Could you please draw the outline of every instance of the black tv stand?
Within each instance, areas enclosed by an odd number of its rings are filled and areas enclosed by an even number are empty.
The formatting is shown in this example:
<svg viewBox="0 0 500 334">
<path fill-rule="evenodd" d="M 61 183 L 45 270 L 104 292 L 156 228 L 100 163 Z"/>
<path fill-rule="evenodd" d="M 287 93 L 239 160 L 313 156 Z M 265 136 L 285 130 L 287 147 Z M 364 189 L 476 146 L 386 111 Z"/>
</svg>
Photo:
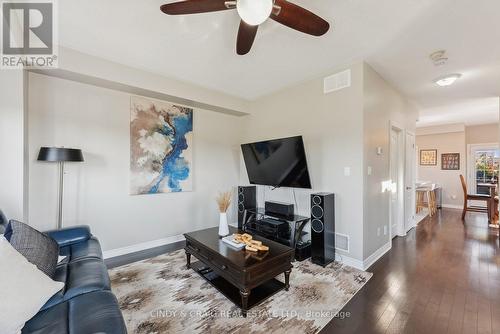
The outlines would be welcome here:
<svg viewBox="0 0 500 334">
<path fill-rule="evenodd" d="M 255 233 L 259 235 L 281 243 L 291 247 L 295 250 L 297 249 L 297 245 L 308 232 L 303 231 L 306 224 L 310 221 L 310 217 L 296 215 L 288 216 L 283 216 L 272 213 L 265 212 L 265 208 L 256 208 L 254 209 L 246 209 L 244 215 L 243 230 L 251 233 Z M 291 234 L 288 238 L 273 237 L 268 234 L 263 233 L 256 228 L 256 224 L 260 221 L 265 218 L 269 218 L 288 223 L 290 227 Z"/>
</svg>

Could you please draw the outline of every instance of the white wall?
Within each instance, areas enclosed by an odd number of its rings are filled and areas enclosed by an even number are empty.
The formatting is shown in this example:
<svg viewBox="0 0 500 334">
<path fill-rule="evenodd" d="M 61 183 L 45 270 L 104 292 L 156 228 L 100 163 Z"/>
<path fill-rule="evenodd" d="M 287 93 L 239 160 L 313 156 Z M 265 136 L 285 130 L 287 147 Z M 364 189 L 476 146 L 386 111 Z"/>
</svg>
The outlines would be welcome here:
<svg viewBox="0 0 500 334">
<path fill-rule="evenodd" d="M 418 161 L 418 172 L 419 180 L 437 183 L 442 186 L 442 204 L 445 206 L 454 206 L 459 207 L 463 205 L 463 192 L 459 177 L 460 174 L 466 176 L 466 145 L 465 132 L 462 131 L 458 132 L 453 132 L 429 135 L 421 135 L 417 136 L 416 140 L 419 151 L 423 149 L 437 149 L 437 166 L 421 166 Z M 441 170 L 441 153 L 460 153 L 460 170 L 455 171 L 447 170 Z"/>
<path fill-rule="evenodd" d="M 465 126 L 462 124 L 458 124 L 451 126 L 437 126 L 418 129 L 417 143 L 419 150 L 424 149 L 438 149 L 438 166 L 422 166 L 418 165 L 418 170 L 419 180 L 439 183 L 443 188 L 443 205 L 450 206 L 459 207 L 463 205 L 463 193 L 459 178 L 460 173 L 466 177 L 467 173 L 467 145 L 471 144 L 494 143 L 498 143 L 498 123 L 471 126 Z M 460 171 L 445 171 L 441 170 L 441 153 L 461 153 Z"/>
<path fill-rule="evenodd" d="M 23 85 L 24 87 L 23 72 L 20 70 L 0 70 L 0 167 L 0 208 L 5 214 L 8 219 L 12 219 L 23 220 L 24 172 L 24 168 L 23 164 L 24 158 L 24 102 Z"/>
<path fill-rule="evenodd" d="M 350 236 L 350 253 L 340 253 L 359 260 L 363 260 L 363 216 L 362 199 L 363 185 L 362 170 L 363 148 L 363 107 L 362 96 L 363 84 L 362 80 L 363 64 L 359 63 L 352 66 L 352 87 L 328 94 L 323 94 L 323 76 L 262 98 L 250 104 L 249 111 L 251 115 L 243 117 L 243 142 L 248 142 L 297 135 L 303 136 L 311 179 L 314 192 L 319 191 L 333 192 L 336 196 L 336 231 Z M 293 203 L 293 194 L 291 189 L 280 189 L 272 191 L 267 187 L 266 199 Z M 299 213 L 308 216 L 310 211 L 310 190 L 296 190 L 299 209 Z M 245 168 L 243 164 L 240 169 L 242 183 L 248 182 Z M 351 176 L 344 176 L 344 167 L 350 167 Z M 263 187 L 259 187 L 260 203 L 263 204 Z"/>
<path fill-rule="evenodd" d="M 262 205 L 264 199 L 294 202 L 297 196 L 299 214 L 310 216 L 310 192 L 327 191 L 336 193 L 336 231 L 350 236 L 350 252 L 338 252 L 357 261 L 362 261 L 387 242 L 387 237 L 373 238 L 373 230 L 389 223 L 388 196 L 379 192 L 382 180 L 389 179 L 388 154 L 389 119 L 412 130 L 415 122 L 415 111 L 404 98 L 363 62 L 350 66 L 352 73 L 352 87 L 327 94 L 323 94 L 323 76 L 272 94 L 251 102 L 234 100 L 226 96 L 194 89 L 195 95 L 216 105 L 241 109 L 251 114 L 240 118 L 201 110 L 195 110 L 194 151 L 194 191 L 187 193 L 134 196 L 128 196 L 129 152 L 129 94 L 113 90 L 37 74 L 30 74 L 29 115 L 29 187 L 30 223 L 41 229 L 55 228 L 57 185 L 57 169 L 55 165 L 35 161 L 40 146 L 82 147 L 86 162 L 67 165 L 65 203 L 65 225 L 89 224 L 107 250 L 159 239 L 218 224 L 218 219 L 214 198 L 218 190 L 226 189 L 248 182 L 239 147 L 239 143 L 296 135 L 303 135 L 313 187 L 312 190 L 271 189 L 259 186 L 259 199 Z M 95 60 L 102 74 L 91 66 L 94 61 L 84 55 L 77 55 L 63 66 L 67 69 L 158 91 L 163 81 L 155 75 L 125 68 L 122 79 L 118 67 L 105 68 L 102 60 Z M 377 145 L 385 149 L 382 157 L 373 155 Z M 374 173 L 372 178 L 366 178 L 366 166 L 372 166 Z M 190 92 L 181 83 L 174 93 Z M 234 205 L 229 219 L 234 223 L 236 219 Z M 79 56 L 86 64 L 78 68 Z M 166 88 L 163 93 L 174 95 Z M 346 168 L 350 169 L 350 175 L 345 175 Z"/>
<path fill-rule="evenodd" d="M 390 139 L 389 135 L 391 121 L 403 129 L 414 133 L 418 114 L 416 108 L 412 106 L 406 98 L 392 87 L 376 72 L 368 64 L 364 64 L 364 99 L 364 208 L 364 254 L 365 258 L 390 241 L 389 232 L 384 236 L 384 226 L 389 230 L 390 221 L 389 200 L 389 192 L 382 193 L 382 182 L 390 180 Z M 376 147 L 381 147 L 383 153 L 378 156 Z M 371 167 L 372 173 L 368 176 L 367 167 Z M 382 232 L 377 236 L 377 229 Z M 403 132 L 403 142 L 405 137 Z"/>
<path fill-rule="evenodd" d="M 103 79 L 144 89 L 175 96 L 181 98 L 239 111 L 245 112 L 247 108 L 248 102 L 240 98 L 234 97 L 227 94 L 191 84 L 168 78 L 161 75 L 130 67 L 63 47 L 59 47 L 59 69 Z"/>
<path fill-rule="evenodd" d="M 468 126 L 465 128 L 466 144 L 473 144 L 494 143 L 498 143 L 498 123 L 491 123 L 493 124 L 488 124 L 473 126 Z"/>
<path fill-rule="evenodd" d="M 240 121 L 237 117 L 201 110 L 194 110 L 194 192 L 135 196 L 129 196 L 129 125 L 130 95 L 120 92 L 36 74 L 30 74 L 29 123 L 30 189 L 30 223 L 40 229 L 54 228 L 56 224 L 57 166 L 35 161 L 40 146 L 61 146 L 82 148 L 85 159 L 84 163 L 67 164 L 65 180 L 64 225 L 69 226 L 75 224 L 88 224 L 100 239 L 104 250 L 108 250 L 172 236 L 218 224 L 218 214 L 214 199 L 218 191 L 228 189 L 238 184 Z M 236 220 L 234 206 L 229 216 L 232 221 Z"/>
</svg>

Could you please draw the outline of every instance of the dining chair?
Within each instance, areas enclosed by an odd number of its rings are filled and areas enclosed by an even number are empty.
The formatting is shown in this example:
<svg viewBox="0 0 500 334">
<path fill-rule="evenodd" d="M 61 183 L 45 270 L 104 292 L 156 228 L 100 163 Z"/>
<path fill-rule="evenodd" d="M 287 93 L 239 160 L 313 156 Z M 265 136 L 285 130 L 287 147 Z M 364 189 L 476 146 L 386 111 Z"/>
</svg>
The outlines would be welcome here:
<svg viewBox="0 0 500 334">
<path fill-rule="evenodd" d="M 488 219 L 489 223 L 491 219 L 491 209 L 492 211 L 491 199 L 492 199 L 490 195 L 476 194 L 469 194 L 468 192 L 466 183 L 463 175 L 460 175 L 460 179 L 464 195 L 464 202 L 462 216 L 462 220 L 464 220 L 467 211 L 472 212 L 478 212 L 487 213 Z M 486 207 L 480 206 L 469 205 L 469 201 L 485 201 L 487 206 Z"/>
</svg>

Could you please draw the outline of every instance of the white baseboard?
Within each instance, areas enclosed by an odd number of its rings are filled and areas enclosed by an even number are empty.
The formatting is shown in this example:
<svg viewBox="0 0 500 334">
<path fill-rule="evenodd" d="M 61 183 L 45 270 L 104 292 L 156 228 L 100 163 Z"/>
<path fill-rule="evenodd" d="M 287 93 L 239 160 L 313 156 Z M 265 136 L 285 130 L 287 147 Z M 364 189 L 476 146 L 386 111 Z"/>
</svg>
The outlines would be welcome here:
<svg viewBox="0 0 500 334">
<path fill-rule="evenodd" d="M 133 245 L 115 249 L 104 251 L 103 254 L 104 259 L 107 259 L 129 254 L 142 251 L 161 246 L 163 246 L 185 240 L 184 235 L 176 235 L 174 236 L 165 238 L 141 243 Z M 336 261 L 341 262 L 346 265 L 353 267 L 360 270 L 364 270 L 363 261 L 344 255 L 336 254 Z"/>
<path fill-rule="evenodd" d="M 361 270 L 365 270 L 363 268 L 363 261 L 356 259 L 342 254 L 338 254 L 337 251 L 335 255 L 335 260 L 344 264 L 345 265 Z"/>
<path fill-rule="evenodd" d="M 185 239 L 183 235 L 177 235 L 169 237 L 141 243 L 133 245 L 115 249 L 104 251 L 103 254 L 104 259 L 114 258 L 115 257 L 129 254 L 145 250 L 151 249 L 157 247 L 175 243 L 180 241 L 184 241 Z"/>
<path fill-rule="evenodd" d="M 150 249 L 175 243 L 180 241 L 184 241 L 185 239 L 183 235 L 177 235 L 165 238 L 141 243 L 133 245 L 115 249 L 104 251 L 103 254 L 104 259 L 108 259 L 120 256 L 138 252 Z M 363 261 L 344 255 L 336 253 L 336 261 L 337 261 L 360 270 L 365 270 L 368 268 L 388 251 L 391 249 L 391 242 L 388 242 Z"/>
<path fill-rule="evenodd" d="M 461 210 L 463 209 L 463 205 L 459 205 L 447 204 L 442 204 L 442 208 L 460 209 Z"/>
<path fill-rule="evenodd" d="M 378 249 L 367 258 L 363 261 L 363 267 L 362 271 L 367 269 L 380 258 L 388 252 L 392 247 L 392 241 L 388 242 Z"/>
</svg>

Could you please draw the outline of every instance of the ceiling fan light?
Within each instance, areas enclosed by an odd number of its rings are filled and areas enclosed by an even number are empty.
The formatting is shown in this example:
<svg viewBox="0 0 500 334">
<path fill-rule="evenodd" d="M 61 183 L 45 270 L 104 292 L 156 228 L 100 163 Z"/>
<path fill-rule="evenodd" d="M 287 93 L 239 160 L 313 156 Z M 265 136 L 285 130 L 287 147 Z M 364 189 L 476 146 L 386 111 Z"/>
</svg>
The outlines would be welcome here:
<svg viewBox="0 0 500 334">
<path fill-rule="evenodd" d="M 453 84 L 458 79 L 463 75 L 459 74 L 451 74 L 437 79 L 434 81 L 437 85 L 442 86 L 449 86 Z"/>
<path fill-rule="evenodd" d="M 259 25 L 268 19 L 271 14 L 273 7 L 273 0 L 237 0 L 236 6 L 238 14 L 244 22 L 250 25 Z"/>
</svg>

